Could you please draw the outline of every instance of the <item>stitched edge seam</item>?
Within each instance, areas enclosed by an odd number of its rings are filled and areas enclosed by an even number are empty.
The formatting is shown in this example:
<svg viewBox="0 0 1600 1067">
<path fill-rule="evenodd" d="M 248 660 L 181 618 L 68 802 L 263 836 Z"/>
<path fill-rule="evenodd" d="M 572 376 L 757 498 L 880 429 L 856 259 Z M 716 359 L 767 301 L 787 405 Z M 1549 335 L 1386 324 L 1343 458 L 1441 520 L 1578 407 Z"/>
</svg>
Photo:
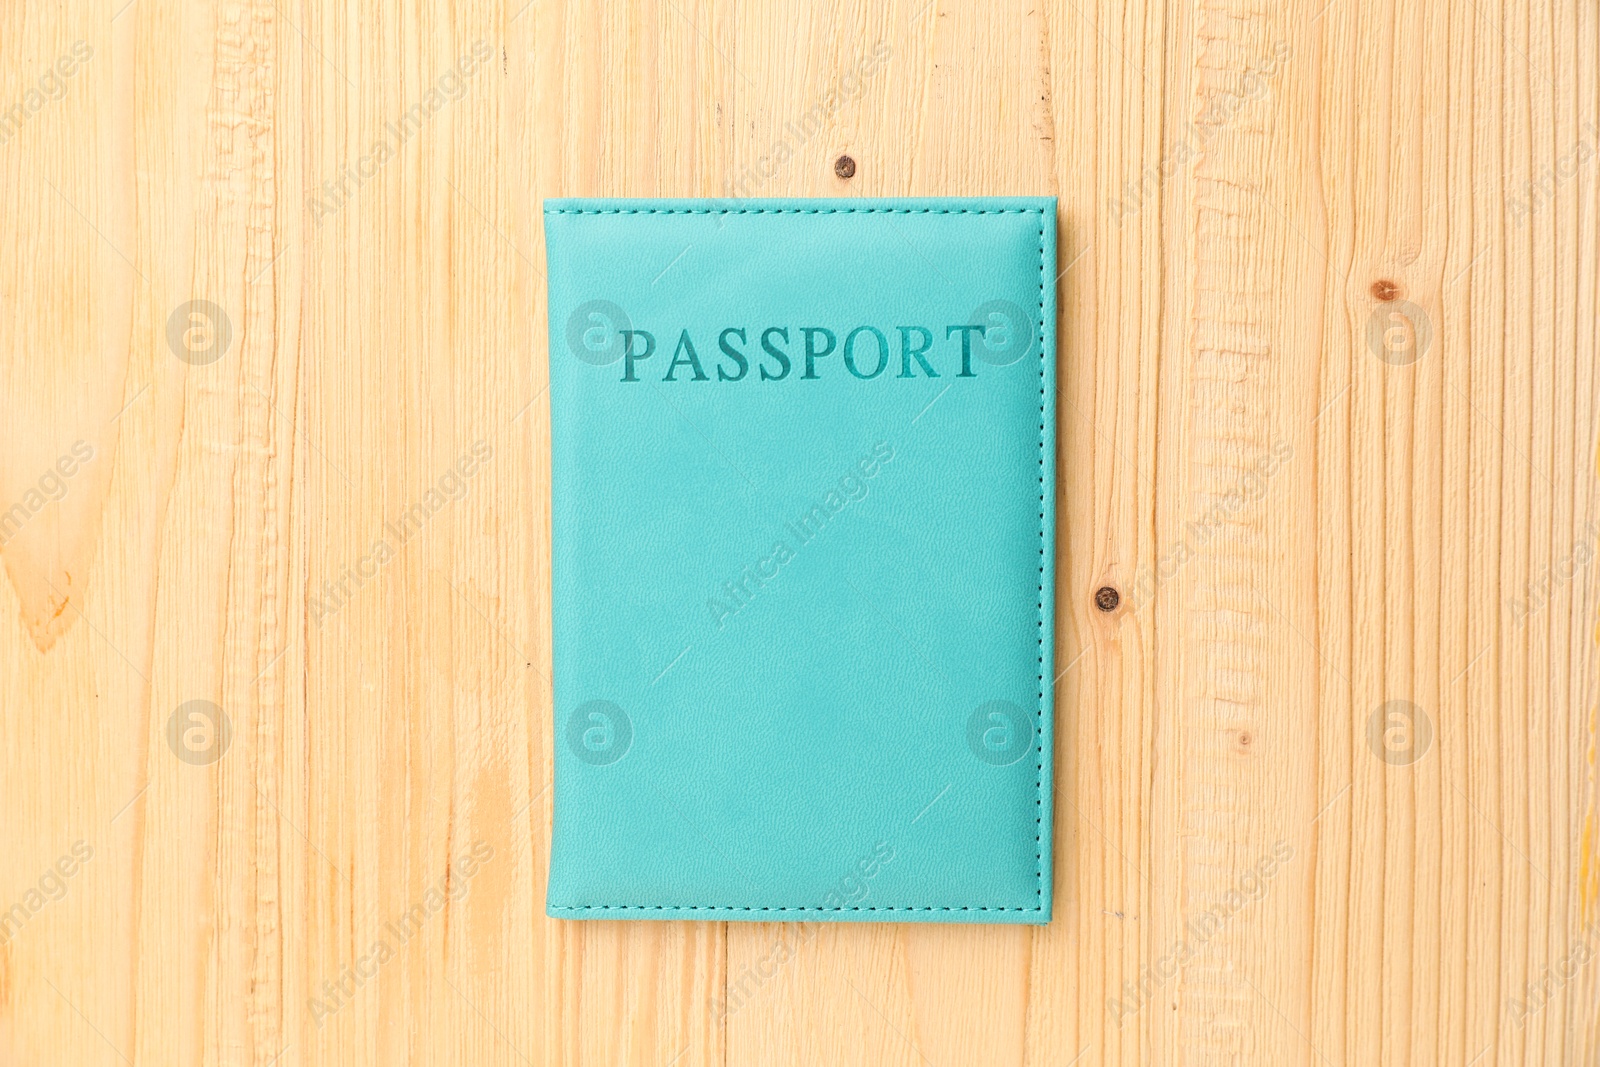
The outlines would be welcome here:
<svg viewBox="0 0 1600 1067">
<path fill-rule="evenodd" d="M 831 913 L 846 911 L 887 912 L 995 912 L 1040 914 L 1043 907 L 976 906 L 874 906 L 829 908 L 818 906 L 754 906 L 732 905 L 548 905 L 547 910 L 552 912 L 609 910 L 698 911 L 737 911 Z"/>
<path fill-rule="evenodd" d="M 1053 346 L 1045 343 L 1045 213 L 1042 208 L 986 209 L 855 207 L 833 208 L 634 208 L 590 209 L 545 207 L 545 215 L 672 214 L 950 214 L 976 215 L 1037 213 L 1040 218 L 1039 241 L 1040 281 L 1039 326 L 1040 348 L 1040 398 L 1039 475 L 1040 497 L 1038 615 L 1039 668 L 1036 710 L 1039 720 L 1039 744 L 1036 762 L 1036 906 L 1031 908 L 995 906 L 874 906 L 864 907 L 700 905 L 546 905 L 549 912 L 615 911 L 737 911 L 828 913 L 864 911 L 871 912 L 989 912 L 1042 914 L 1044 875 L 1042 856 L 1043 767 L 1044 722 L 1044 595 L 1046 512 L 1045 504 L 1046 392 L 1045 369 Z"/>
<path fill-rule="evenodd" d="M 1046 376 L 1045 303 L 1045 212 L 1039 209 L 1040 310 L 1039 327 L 1040 354 L 1039 373 L 1040 390 L 1039 463 L 1039 567 L 1038 590 L 1038 689 L 1036 708 L 1039 719 L 1036 782 L 1036 910 L 1043 911 L 1044 870 L 1042 860 L 1042 811 L 1043 758 L 1045 739 L 1045 644 L 1044 640 L 1045 612 L 1044 585 L 1045 581 L 1046 493 L 1045 479 L 1046 415 Z M 1053 337 L 1049 351 L 1053 354 Z"/>
<path fill-rule="evenodd" d="M 991 209 L 898 208 L 863 208 L 752 208 L 730 209 L 649 208 L 582 209 L 570 208 L 544 208 L 544 214 L 866 214 L 889 213 L 914 214 L 1014 214 L 1043 213 L 1041 208 Z"/>
</svg>

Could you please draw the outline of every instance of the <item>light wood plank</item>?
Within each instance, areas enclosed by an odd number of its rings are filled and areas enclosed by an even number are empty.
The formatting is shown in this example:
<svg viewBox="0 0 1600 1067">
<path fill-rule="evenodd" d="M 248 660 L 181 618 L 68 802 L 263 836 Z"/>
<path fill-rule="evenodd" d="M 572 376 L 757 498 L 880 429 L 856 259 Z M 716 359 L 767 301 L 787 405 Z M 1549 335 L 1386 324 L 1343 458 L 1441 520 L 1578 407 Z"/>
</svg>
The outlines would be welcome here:
<svg viewBox="0 0 1600 1067">
<path fill-rule="evenodd" d="M 725 0 L 434 0 L 418 5 L 106 0 L 66 7 L 24 2 L 0 24 L 0 916 L 0 1063 L 1030 1064 L 1584 1064 L 1600 1053 L 1600 874 L 1595 760 L 1600 347 L 1600 14 L 1573 0 L 1301 0 L 1291 5 L 858 0 L 762 5 Z M 1046 192 L 1060 197 L 1056 919 L 1048 928 L 555 922 L 542 915 L 550 821 L 549 447 L 541 200 L 549 196 L 973 195 Z M 173 714 L 197 698 L 222 708 L 232 733 L 219 759 L 168 741 Z M 190 326 L 230 328 L 221 359 L 179 358 L 167 322 L 192 299 L 220 309 Z M 813 136 L 790 125 L 873 55 L 878 62 Z M 1428 733 L 1378 730 L 1393 700 L 1413 703 Z M 1413 363 L 1383 347 L 1390 328 L 1428 341 Z M 1122 591 L 1115 613 L 1093 608 L 1100 585 Z"/>
</svg>

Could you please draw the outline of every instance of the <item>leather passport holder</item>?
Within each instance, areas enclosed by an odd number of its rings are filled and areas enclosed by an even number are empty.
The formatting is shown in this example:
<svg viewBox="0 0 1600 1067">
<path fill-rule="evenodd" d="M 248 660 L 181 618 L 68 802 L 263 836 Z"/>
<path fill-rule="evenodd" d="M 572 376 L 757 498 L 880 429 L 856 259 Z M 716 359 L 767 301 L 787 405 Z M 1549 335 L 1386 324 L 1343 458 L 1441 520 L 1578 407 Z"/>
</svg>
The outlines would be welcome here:
<svg viewBox="0 0 1600 1067">
<path fill-rule="evenodd" d="M 1053 198 L 793 200 L 548 200 L 544 211 L 549 283 L 555 795 L 547 912 L 561 918 L 1047 923 L 1051 910 L 1056 228 Z"/>
</svg>

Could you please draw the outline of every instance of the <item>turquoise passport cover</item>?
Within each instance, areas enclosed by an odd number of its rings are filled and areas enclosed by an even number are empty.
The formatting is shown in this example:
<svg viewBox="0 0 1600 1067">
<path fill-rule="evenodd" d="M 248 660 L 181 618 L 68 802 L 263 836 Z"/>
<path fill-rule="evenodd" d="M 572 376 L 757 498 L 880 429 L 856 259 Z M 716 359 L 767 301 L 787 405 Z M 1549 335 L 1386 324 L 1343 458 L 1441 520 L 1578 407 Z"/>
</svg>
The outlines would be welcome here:
<svg viewBox="0 0 1600 1067">
<path fill-rule="evenodd" d="M 1056 202 L 1042 198 L 845 200 L 548 200 L 545 209 L 549 296 L 553 556 L 554 816 L 547 908 L 552 917 L 1047 923 L 1051 912 Z"/>
</svg>

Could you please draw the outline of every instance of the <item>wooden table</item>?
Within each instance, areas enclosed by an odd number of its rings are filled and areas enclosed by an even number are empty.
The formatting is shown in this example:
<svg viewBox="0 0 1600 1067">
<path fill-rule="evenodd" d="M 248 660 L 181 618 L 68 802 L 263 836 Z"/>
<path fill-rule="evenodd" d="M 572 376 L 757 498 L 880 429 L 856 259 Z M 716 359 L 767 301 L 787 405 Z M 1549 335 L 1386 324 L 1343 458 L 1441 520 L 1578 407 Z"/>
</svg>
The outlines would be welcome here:
<svg viewBox="0 0 1600 1067">
<path fill-rule="evenodd" d="M 1600 14 L 1589 0 L 1303 0 L 1299 2 L 544 0 L 323 4 L 300 0 L 21 0 L 0 22 L 0 913 L 0 1064 L 698 1064 L 702 1065 L 1593 1064 L 1600 1053 L 1600 871 L 1596 851 L 1596 360 L 1600 257 Z M 1060 570 L 1056 920 L 1046 928 L 554 922 L 543 916 L 551 776 L 548 421 L 541 199 L 557 195 L 712 196 L 1053 194 L 1060 198 Z"/>
</svg>

